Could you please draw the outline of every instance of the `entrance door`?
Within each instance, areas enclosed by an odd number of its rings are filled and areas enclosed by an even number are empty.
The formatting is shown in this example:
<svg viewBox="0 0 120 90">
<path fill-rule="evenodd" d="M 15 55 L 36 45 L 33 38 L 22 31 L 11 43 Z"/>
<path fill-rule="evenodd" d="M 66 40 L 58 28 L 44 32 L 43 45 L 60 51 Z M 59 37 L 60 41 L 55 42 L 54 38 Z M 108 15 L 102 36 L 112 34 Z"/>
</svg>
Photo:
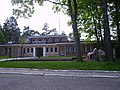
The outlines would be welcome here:
<svg viewBox="0 0 120 90">
<path fill-rule="evenodd" d="M 9 57 L 13 56 L 11 54 L 11 51 L 12 53 L 11 48 L 9 48 Z"/>
<path fill-rule="evenodd" d="M 43 48 L 36 48 L 36 56 L 38 57 L 43 56 Z"/>
</svg>

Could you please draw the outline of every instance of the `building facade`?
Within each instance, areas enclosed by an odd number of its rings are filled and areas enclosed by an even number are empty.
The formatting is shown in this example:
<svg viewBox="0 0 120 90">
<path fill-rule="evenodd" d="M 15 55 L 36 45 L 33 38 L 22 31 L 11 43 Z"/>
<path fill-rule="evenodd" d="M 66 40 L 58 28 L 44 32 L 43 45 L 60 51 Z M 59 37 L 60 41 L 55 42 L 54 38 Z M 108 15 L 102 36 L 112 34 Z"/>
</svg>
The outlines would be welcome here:
<svg viewBox="0 0 120 90">
<path fill-rule="evenodd" d="M 69 42 L 67 38 L 67 36 L 63 35 L 65 36 L 59 35 L 60 36 L 53 35 L 55 36 L 43 36 L 29 37 L 26 44 L 8 44 L 0 45 L 0 56 L 18 57 L 37 57 L 44 56 L 42 57 L 49 56 L 74 56 L 76 55 L 75 50 L 76 49 L 75 44 L 74 42 Z M 96 43 L 88 44 L 84 42 L 82 42 L 80 43 L 81 47 L 81 51 L 82 55 L 84 55 L 89 52 L 93 50 L 96 45 Z"/>
</svg>

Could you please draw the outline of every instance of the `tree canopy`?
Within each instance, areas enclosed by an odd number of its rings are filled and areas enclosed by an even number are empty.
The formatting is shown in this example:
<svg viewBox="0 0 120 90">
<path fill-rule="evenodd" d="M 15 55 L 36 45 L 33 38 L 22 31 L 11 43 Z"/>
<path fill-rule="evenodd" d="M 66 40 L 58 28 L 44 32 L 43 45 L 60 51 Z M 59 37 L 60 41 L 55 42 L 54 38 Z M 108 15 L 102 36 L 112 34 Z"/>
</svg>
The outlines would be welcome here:
<svg viewBox="0 0 120 90">
<path fill-rule="evenodd" d="M 20 28 L 18 26 L 17 21 L 13 16 L 11 17 L 6 19 L 4 24 L 3 27 L 3 31 L 2 32 L 4 33 L 7 44 L 9 42 L 15 43 L 19 43 L 18 42 L 20 35 Z"/>
<path fill-rule="evenodd" d="M 50 30 L 48 24 L 49 23 L 45 23 L 42 29 L 44 32 L 41 34 L 45 36 L 45 35 L 49 35 L 53 34 L 54 35 L 58 35 L 57 30 L 56 32 L 56 28 Z"/>
<path fill-rule="evenodd" d="M 6 41 L 5 38 L 3 31 L 2 33 L 3 29 L 1 25 L 0 24 L 0 44 L 6 43 L 4 42 Z"/>
</svg>

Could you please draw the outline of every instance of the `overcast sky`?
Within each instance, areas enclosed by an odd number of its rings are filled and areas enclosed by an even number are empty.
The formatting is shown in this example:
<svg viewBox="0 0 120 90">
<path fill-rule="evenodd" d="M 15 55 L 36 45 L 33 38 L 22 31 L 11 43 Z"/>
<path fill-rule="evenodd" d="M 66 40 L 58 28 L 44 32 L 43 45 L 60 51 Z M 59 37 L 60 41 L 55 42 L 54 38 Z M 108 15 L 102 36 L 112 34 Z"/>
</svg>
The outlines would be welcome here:
<svg viewBox="0 0 120 90">
<path fill-rule="evenodd" d="M 26 26 L 30 26 L 31 29 L 39 31 L 41 34 L 44 23 L 48 23 L 50 29 L 56 28 L 59 34 L 59 23 L 60 25 L 60 32 L 64 31 L 67 35 L 71 32 L 72 32 L 72 30 L 70 26 L 67 26 L 67 22 L 70 18 L 67 16 L 61 13 L 60 14 L 60 24 L 59 21 L 59 14 L 54 13 L 54 11 L 52 9 L 52 4 L 50 2 L 46 2 L 45 1 L 44 6 L 35 5 L 35 12 L 32 17 L 28 18 L 30 19 L 25 19 L 21 18 L 17 20 L 19 26 L 22 31 L 25 25 Z M 13 16 L 12 15 L 12 9 L 13 7 L 11 5 L 11 0 L 0 0 L 0 23 L 3 24 L 7 17 Z"/>
</svg>

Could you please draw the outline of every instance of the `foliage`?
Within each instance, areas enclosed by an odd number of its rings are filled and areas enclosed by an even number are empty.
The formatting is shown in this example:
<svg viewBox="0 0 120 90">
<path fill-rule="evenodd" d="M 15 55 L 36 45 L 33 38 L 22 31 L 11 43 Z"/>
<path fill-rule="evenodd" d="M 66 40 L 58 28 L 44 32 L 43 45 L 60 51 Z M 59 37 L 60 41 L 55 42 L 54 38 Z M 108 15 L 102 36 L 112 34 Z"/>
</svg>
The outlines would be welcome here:
<svg viewBox="0 0 120 90">
<path fill-rule="evenodd" d="M 21 35 L 18 42 L 20 44 L 24 44 L 25 42 L 25 37 L 24 39 Z"/>
<path fill-rule="evenodd" d="M 107 4 L 106 0 L 101 0 L 101 6 L 103 13 L 103 20 L 104 34 L 104 39 L 105 43 L 106 55 L 107 59 L 111 62 L 113 61 L 113 50 L 111 40 L 110 32 L 109 25 L 108 15 L 107 12 L 108 14 L 107 9 Z"/>
<path fill-rule="evenodd" d="M 5 42 L 5 38 L 4 34 L 0 31 L 0 44 L 6 43 Z"/>
<path fill-rule="evenodd" d="M 24 26 L 23 34 L 22 35 L 23 37 L 34 36 L 39 36 L 41 34 L 37 31 L 33 30 L 31 30 L 29 26 L 25 27 L 27 26 Z"/>
<path fill-rule="evenodd" d="M 20 35 L 20 30 L 17 23 L 17 21 L 13 16 L 11 17 L 6 19 L 4 24 L 3 27 L 3 32 L 5 36 L 6 42 L 8 43 L 9 42 L 18 43 L 18 42 Z"/>
<path fill-rule="evenodd" d="M 1 44 L 5 43 L 6 39 L 5 41 L 5 36 L 4 35 L 2 26 L 0 24 L 0 44 Z"/>
<path fill-rule="evenodd" d="M 23 32 L 19 40 L 19 43 L 26 43 L 26 39 L 27 40 L 29 36 L 39 36 L 41 34 L 39 32 L 31 29 L 30 28 L 29 26 L 25 27 L 27 26 L 24 26 Z"/>
<path fill-rule="evenodd" d="M 56 28 L 55 28 L 51 30 L 49 30 L 49 28 L 48 23 L 45 23 L 42 29 L 44 32 L 41 34 L 45 36 L 48 35 L 49 35 L 53 33 L 54 35 L 58 35 L 57 30 L 56 32 Z"/>
<path fill-rule="evenodd" d="M 74 41 L 73 33 L 69 33 L 68 37 L 70 41 Z"/>
<path fill-rule="evenodd" d="M 91 40 L 94 36 L 94 39 L 98 39 L 96 37 L 100 36 L 100 33 L 98 32 L 101 32 L 99 28 L 99 26 L 102 26 L 100 21 L 98 20 L 101 20 L 101 15 L 102 17 L 101 12 L 99 0 L 98 2 L 91 0 L 83 0 L 85 1 L 81 0 L 78 5 L 79 5 L 78 8 L 79 6 L 78 12 L 79 12 L 78 16 L 79 14 L 78 19 L 78 23 L 79 21 L 78 26 L 78 27 L 81 33 L 83 32 L 88 34 L 86 34 L 87 39 Z"/>
<path fill-rule="evenodd" d="M 13 8 L 13 13 L 16 17 L 17 18 L 21 18 L 22 17 L 27 18 L 32 17 L 32 15 L 34 12 L 34 3 L 39 3 L 37 4 L 42 5 L 44 0 L 11 0 L 12 5 L 16 5 L 19 7 L 14 9 Z"/>
<path fill-rule="evenodd" d="M 114 22 L 113 18 L 111 14 L 112 13 L 114 13 L 115 9 L 114 5 L 115 5 L 112 1 L 104 0 L 99 1 L 101 0 L 79 0 L 77 3 L 78 16 L 77 17 L 77 26 L 81 34 L 82 32 L 87 33 L 89 34 L 86 35 L 87 39 L 87 40 L 91 40 L 93 36 L 97 41 L 98 43 L 98 49 L 100 46 L 100 42 L 102 42 L 102 46 L 101 46 L 102 48 L 105 44 L 106 46 L 106 50 L 107 58 L 108 56 L 109 60 L 114 58 L 111 57 L 113 56 L 112 54 L 112 50 L 113 48 L 111 46 L 111 38 L 112 34 L 114 36 L 113 39 L 116 37 L 114 29 L 115 29 L 114 26 L 117 23 L 113 24 Z M 74 3 L 72 1 L 72 8 L 74 7 Z M 103 6 L 103 1 L 106 3 Z M 118 10 L 119 8 L 119 6 L 115 6 L 117 7 Z M 69 25 L 71 23 L 70 21 Z M 120 26 L 118 25 L 117 25 L 118 27 Z M 116 30 L 119 31 L 119 30 L 120 29 Z M 115 20 L 117 21 L 116 18 Z M 112 6 L 112 10 L 111 8 Z M 104 20 L 104 24 L 103 22 Z M 110 26 L 110 30 L 109 28 Z M 104 41 L 104 45 L 103 43 Z M 109 7 L 106 7 L 107 6 Z M 110 19 L 107 19 L 108 18 Z M 118 19 L 119 21 L 119 18 Z"/>
</svg>

